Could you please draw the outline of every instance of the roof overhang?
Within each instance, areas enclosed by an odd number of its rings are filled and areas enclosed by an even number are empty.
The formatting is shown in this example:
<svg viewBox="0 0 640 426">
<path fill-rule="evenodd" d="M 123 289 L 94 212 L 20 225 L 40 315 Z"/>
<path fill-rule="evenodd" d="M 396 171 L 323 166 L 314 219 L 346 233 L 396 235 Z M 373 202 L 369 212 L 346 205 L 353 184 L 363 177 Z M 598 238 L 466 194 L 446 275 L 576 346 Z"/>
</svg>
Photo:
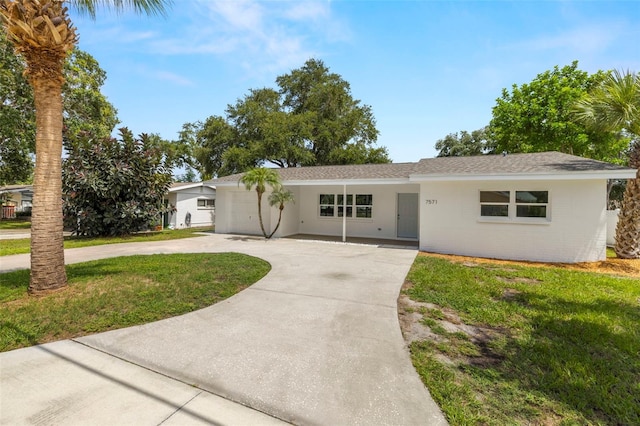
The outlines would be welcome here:
<svg viewBox="0 0 640 426">
<path fill-rule="evenodd" d="M 479 174 L 475 175 L 465 174 L 441 174 L 411 175 L 409 180 L 414 183 L 423 182 L 456 181 L 519 181 L 542 180 L 548 181 L 553 180 L 587 180 L 610 179 L 630 179 L 635 178 L 637 172 L 633 169 L 622 169 L 624 170 L 606 171 L 600 171 L 561 173 L 552 174 L 544 173 L 500 174 Z"/>
<path fill-rule="evenodd" d="M 384 179 L 341 179 L 319 180 L 284 180 L 282 183 L 283 186 L 342 186 L 347 185 L 351 186 L 356 185 L 381 185 L 404 184 L 410 184 L 412 183 L 409 178 Z M 216 182 L 216 187 L 230 187 L 243 186 L 240 182 L 227 181 L 225 182 Z"/>
<path fill-rule="evenodd" d="M 195 183 L 187 184 L 169 188 L 168 192 L 179 192 L 180 190 L 197 188 L 198 187 L 208 187 L 215 190 L 215 186 L 208 183 L 202 182 L 197 182 Z"/>
</svg>

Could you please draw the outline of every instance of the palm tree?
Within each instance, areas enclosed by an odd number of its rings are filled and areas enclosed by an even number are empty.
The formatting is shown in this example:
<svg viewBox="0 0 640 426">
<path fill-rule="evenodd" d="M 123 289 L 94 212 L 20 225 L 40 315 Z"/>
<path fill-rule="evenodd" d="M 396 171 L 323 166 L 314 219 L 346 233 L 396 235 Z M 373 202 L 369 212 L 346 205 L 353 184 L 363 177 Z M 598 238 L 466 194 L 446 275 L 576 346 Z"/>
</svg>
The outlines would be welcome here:
<svg viewBox="0 0 640 426">
<path fill-rule="evenodd" d="M 615 70 L 598 86 L 575 104 L 574 111 L 576 118 L 581 122 L 602 130 L 616 132 L 624 132 L 630 134 L 634 140 L 630 145 L 629 156 L 629 166 L 638 170 L 635 179 L 630 179 L 627 184 L 616 231 L 616 238 L 615 251 L 618 257 L 632 259 L 640 258 L 640 74 L 629 72 L 622 72 Z"/>
<path fill-rule="evenodd" d="M 12 42 L 17 53 L 25 59 L 27 77 L 34 90 L 34 100 L 36 111 L 36 165 L 34 173 L 34 192 L 32 214 L 31 263 L 30 294 L 39 294 L 65 287 L 67 282 L 64 261 L 61 168 L 63 116 L 62 94 L 63 76 L 63 66 L 66 56 L 77 45 L 78 38 L 65 6 L 65 0 L 0 0 L 0 21 L 8 39 Z M 73 2 L 79 10 L 95 17 L 96 5 L 110 5 L 117 9 L 130 7 L 139 12 L 162 13 L 168 0 L 78 0 Z"/>
<path fill-rule="evenodd" d="M 283 211 L 286 203 L 291 202 L 295 202 L 293 193 L 289 190 L 281 186 L 277 188 L 270 194 L 268 199 L 270 206 L 274 207 L 274 206 L 278 205 L 279 211 L 278 223 L 273 231 L 267 238 L 270 239 L 275 233 L 278 229 L 280 225 Z"/>
<path fill-rule="evenodd" d="M 261 229 L 265 238 L 269 238 L 263 224 L 262 213 L 262 197 L 266 190 L 267 184 L 275 190 L 279 189 L 281 186 L 279 174 L 273 169 L 260 167 L 249 170 L 241 177 L 239 183 L 244 184 L 247 190 L 251 190 L 255 185 L 258 201 L 258 209 L 259 221 Z"/>
</svg>

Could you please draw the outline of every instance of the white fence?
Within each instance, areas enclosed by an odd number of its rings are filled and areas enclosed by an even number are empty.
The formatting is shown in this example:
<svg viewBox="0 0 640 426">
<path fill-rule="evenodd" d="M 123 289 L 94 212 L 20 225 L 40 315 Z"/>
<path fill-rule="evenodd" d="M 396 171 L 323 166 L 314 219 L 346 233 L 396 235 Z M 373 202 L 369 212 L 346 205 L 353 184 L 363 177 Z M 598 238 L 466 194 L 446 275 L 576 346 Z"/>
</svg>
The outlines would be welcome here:
<svg viewBox="0 0 640 426">
<path fill-rule="evenodd" d="M 618 222 L 619 209 L 614 210 L 607 210 L 607 235 L 606 244 L 609 246 L 615 246 L 615 238 L 617 222 Z"/>
</svg>

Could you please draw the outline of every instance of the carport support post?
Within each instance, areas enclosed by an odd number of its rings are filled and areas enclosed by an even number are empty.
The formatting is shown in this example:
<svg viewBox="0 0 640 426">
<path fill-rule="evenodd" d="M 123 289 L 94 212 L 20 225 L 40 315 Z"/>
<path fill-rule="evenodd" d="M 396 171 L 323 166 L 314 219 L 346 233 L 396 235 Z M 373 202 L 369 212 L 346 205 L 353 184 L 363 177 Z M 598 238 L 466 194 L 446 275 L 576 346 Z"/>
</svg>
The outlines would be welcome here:
<svg viewBox="0 0 640 426">
<path fill-rule="evenodd" d="M 346 242 L 346 224 L 347 210 L 346 206 L 347 196 L 347 187 L 345 183 L 343 186 L 343 202 L 342 233 L 342 242 Z"/>
</svg>

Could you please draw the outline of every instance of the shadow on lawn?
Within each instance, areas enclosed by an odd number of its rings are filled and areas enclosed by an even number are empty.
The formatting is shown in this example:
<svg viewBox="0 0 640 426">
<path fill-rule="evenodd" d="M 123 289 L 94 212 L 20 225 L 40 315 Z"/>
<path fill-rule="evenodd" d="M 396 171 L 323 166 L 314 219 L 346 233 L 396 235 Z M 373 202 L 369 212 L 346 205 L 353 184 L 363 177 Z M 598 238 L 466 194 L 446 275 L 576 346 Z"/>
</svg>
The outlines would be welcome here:
<svg viewBox="0 0 640 426">
<path fill-rule="evenodd" d="M 532 338 L 520 340 L 509 339 L 505 349 L 509 359 L 508 365 L 501 364 L 494 367 L 507 381 L 516 381 L 532 392 L 542 392 L 549 398 L 580 412 L 585 418 L 594 423 L 619 424 L 640 424 L 640 334 L 637 329 L 640 322 L 640 307 L 607 300 L 599 300 L 595 303 L 584 303 L 556 299 L 527 293 L 526 298 L 530 309 L 536 310 L 532 322 L 533 329 Z M 623 324 L 614 329 L 588 320 L 589 316 L 599 318 L 615 315 L 617 324 Z"/>
</svg>

